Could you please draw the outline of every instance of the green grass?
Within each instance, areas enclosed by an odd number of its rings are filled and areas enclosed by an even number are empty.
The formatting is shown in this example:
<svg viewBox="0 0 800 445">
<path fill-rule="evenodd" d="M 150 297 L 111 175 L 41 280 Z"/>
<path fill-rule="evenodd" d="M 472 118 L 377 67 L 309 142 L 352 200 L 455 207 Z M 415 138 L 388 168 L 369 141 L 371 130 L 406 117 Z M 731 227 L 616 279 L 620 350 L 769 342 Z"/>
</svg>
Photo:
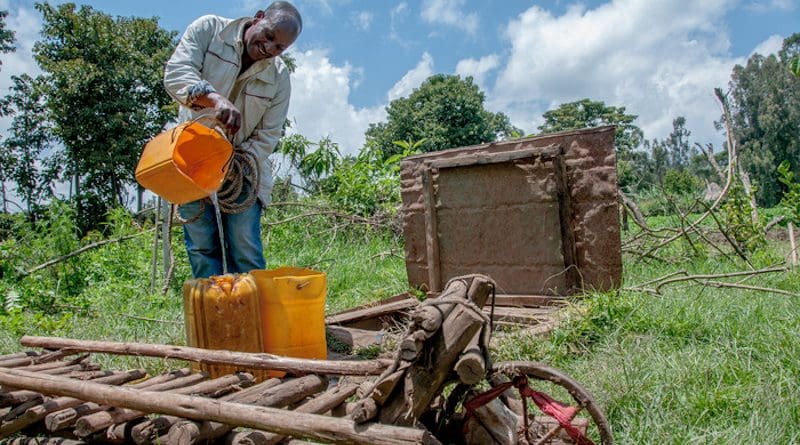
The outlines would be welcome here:
<svg viewBox="0 0 800 445">
<path fill-rule="evenodd" d="M 800 298 L 734 289 L 705 288 L 683 284 L 665 287 L 661 296 L 625 290 L 596 294 L 575 300 L 574 310 L 549 337 L 535 337 L 511 330 L 499 338 L 493 353 L 494 360 L 532 360 L 545 362 L 570 374 L 594 394 L 609 417 L 618 444 L 800 444 Z M 93 251 L 67 267 L 50 269 L 17 283 L 6 278 L 0 282 L 4 294 L 13 289 L 26 301 L 51 302 L 31 310 L 0 315 L 0 353 L 18 351 L 20 335 L 52 335 L 76 338 L 184 344 L 180 287 L 190 274 L 177 229 L 176 233 L 176 277 L 167 295 L 149 291 L 151 237 L 146 236 Z M 329 278 L 327 313 L 408 291 L 404 264 L 400 237 L 387 232 L 316 217 L 265 227 L 267 266 L 304 265 L 325 272 Z M 720 258 L 710 249 L 704 255 L 673 264 L 641 260 L 631 256 L 624 257 L 624 287 L 630 287 L 681 269 L 691 273 L 720 273 L 744 268 L 733 260 Z M 757 276 L 746 283 L 800 293 L 800 270 L 789 273 Z M 153 371 L 180 364 L 150 359 L 101 358 L 104 365 L 118 367 L 144 366 Z M 787 246 L 773 243 L 752 256 L 755 268 L 774 264 L 782 259 Z M 269 211 L 264 223 L 278 221 L 298 212 Z M 686 246 L 677 244 L 666 252 L 672 258 L 687 258 Z M 84 280 L 82 290 L 73 296 L 64 289 L 70 280 Z"/>
</svg>

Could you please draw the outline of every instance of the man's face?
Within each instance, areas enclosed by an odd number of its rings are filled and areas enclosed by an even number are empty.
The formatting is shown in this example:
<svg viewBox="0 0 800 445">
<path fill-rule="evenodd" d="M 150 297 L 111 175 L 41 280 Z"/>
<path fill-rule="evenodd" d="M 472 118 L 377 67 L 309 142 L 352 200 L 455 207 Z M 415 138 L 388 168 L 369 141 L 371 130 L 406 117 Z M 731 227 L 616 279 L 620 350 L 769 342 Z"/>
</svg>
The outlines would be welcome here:
<svg viewBox="0 0 800 445">
<path fill-rule="evenodd" d="M 251 26 L 244 32 L 244 38 L 245 50 L 253 62 L 264 59 L 276 57 L 289 47 L 295 40 L 297 36 L 295 28 L 285 22 L 276 24 L 270 19 L 259 14 Z"/>
</svg>

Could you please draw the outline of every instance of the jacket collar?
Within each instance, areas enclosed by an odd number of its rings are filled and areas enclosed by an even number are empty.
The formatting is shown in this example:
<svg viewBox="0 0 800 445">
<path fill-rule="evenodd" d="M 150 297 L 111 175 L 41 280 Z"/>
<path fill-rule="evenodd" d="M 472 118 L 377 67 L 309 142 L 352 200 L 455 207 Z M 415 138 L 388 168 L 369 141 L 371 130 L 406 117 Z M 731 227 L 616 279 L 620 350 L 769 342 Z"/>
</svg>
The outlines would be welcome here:
<svg viewBox="0 0 800 445">
<path fill-rule="evenodd" d="M 242 38 L 245 27 L 253 21 L 253 17 L 245 17 L 232 20 L 220 31 L 219 36 L 224 43 L 234 48 L 240 58 L 244 47 Z M 277 69 L 274 58 L 257 61 L 247 71 L 254 74 L 248 74 L 248 77 L 253 76 L 267 83 L 275 83 Z"/>
</svg>

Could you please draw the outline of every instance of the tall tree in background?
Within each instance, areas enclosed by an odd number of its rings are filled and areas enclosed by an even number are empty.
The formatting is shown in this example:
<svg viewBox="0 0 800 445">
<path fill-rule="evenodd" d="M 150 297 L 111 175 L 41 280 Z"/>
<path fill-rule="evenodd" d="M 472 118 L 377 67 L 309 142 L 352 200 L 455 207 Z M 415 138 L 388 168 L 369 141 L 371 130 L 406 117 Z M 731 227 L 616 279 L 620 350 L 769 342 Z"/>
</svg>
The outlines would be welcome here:
<svg viewBox="0 0 800 445">
<path fill-rule="evenodd" d="M 3 54 L 15 51 L 14 43 L 15 41 L 15 35 L 13 31 L 7 29 L 5 21 L 8 15 L 8 11 L 0 10 L 0 53 Z M 0 59 L 0 67 L 2 66 L 2 62 Z"/>
<path fill-rule="evenodd" d="M 8 15 L 8 11 L 0 10 L 0 54 L 5 54 L 15 51 L 14 43 L 15 41 L 15 33 L 7 28 L 5 23 Z M 0 153 L 0 192 L 2 200 L 2 211 L 8 213 L 7 203 L 8 203 L 7 197 L 6 182 L 9 175 L 8 163 L 12 160 L 6 157 L 4 153 Z M 4 116 L 7 112 L 0 104 L 0 116 Z M 0 69 L 2 66 L 2 60 L 0 60 Z"/>
<path fill-rule="evenodd" d="M 641 144 L 643 137 L 643 131 L 633 123 L 638 116 L 627 114 L 625 107 L 607 106 L 603 101 L 593 101 L 587 98 L 577 101 L 563 104 L 553 110 L 548 111 L 543 114 L 545 121 L 538 129 L 543 133 L 551 133 L 561 131 L 610 125 L 616 125 L 616 132 L 615 143 L 618 156 L 625 157 Z"/>
<path fill-rule="evenodd" d="M 738 65 L 734 67 L 730 85 L 730 100 L 734 123 L 734 133 L 737 141 L 742 165 L 749 173 L 756 186 L 756 197 L 761 206 L 774 206 L 781 198 L 781 186 L 778 180 L 777 168 L 781 161 L 800 159 L 800 85 L 800 78 L 793 75 L 790 69 L 791 61 L 800 54 L 800 32 L 784 40 L 783 47 L 778 56 L 754 54 L 744 66 Z M 795 175 L 800 174 L 800 162 L 791 162 Z"/>
<path fill-rule="evenodd" d="M 28 217 L 34 219 L 34 207 L 46 196 L 52 194 L 50 187 L 54 179 L 44 174 L 38 161 L 42 152 L 49 146 L 51 131 L 49 125 L 48 116 L 41 90 L 41 79 L 33 79 L 27 73 L 20 76 L 12 76 L 13 84 L 10 88 L 10 94 L 1 100 L 0 104 L 13 119 L 7 135 L 0 145 L 0 151 L 9 180 L 16 184 L 16 193 L 23 199 Z"/>
<path fill-rule="evenodd" d="M 563 104 L 553 110 L 548 111 L 543 114 L 545 121 L 539 128 L 543 134 L 561 131 L 610 125 L 616 125 L 615 143 L 617 155 L 619 183 L 622 187 L 636 187 L 641 180 L 640 175 L 634 171 L 639 155 L 633 150 L 643 142 L 643 131 L 633 123 L 638 116 L 627 114 L 625 107 L 607 106 L 603 101 L 593 101 L 587 98 L 577 101 Z"/>
<path fill-rule="evenodd" d="M 156 18 L 114 18 L 86 6 L 77 7 L 69 2 L 56 6 L 41 2 L 35 6 L 43 15 L 42 39 L 34 47 L 35 58 L 46 74 L 48 82 L 48 104 L 54 123 L 55 133 L 66 148 L 67 168 L 83 229 L 99 222 L 109 207 L 127 203 L 127 188 L 135 183 L 133 172 L 143 144 L 160 131 L 173 114 L 170 100 L 162 85 L 163 66 L 174 47 L 176 33 L 161 29 Z"/>
<path fill-rule="evenodd" d="M 485 97 L 471 77 L 463 78 L 456 75 L 438 74 L 430 77 L 425 81 L 407 97 L 394 100 L 387 107 L 388 118 L 386 122 L 371 124 L 366 133 L 367 143 L 383 152 L 384 159 L 403 151 L 394 141 L 417 141 L 424 140 L 420 147 L 421 151 L 428 152 L 495 141 L 499 138 L 507 137 L 521 131 L 511 125 L 508 117 L 502 113 L 491 113 L 484 108 Z"/>
</svg>

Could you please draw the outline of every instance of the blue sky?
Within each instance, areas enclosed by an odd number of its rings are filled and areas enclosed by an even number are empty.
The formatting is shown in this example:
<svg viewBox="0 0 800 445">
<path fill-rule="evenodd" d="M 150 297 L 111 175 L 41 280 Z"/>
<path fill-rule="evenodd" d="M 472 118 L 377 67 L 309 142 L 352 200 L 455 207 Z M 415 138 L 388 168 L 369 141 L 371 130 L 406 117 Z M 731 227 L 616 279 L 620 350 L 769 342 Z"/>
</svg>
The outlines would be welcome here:
<svg viewBox="0 0 800 445">
<path fill-rule="evenodd" d="M 543 112 L 570 101 L 588 98 L 623 107 L 640 118 L 636 121 L 648 139 L 667 137 L 674 117 L 685 116 L 694 142 L 721 144 L 722 137 L 712 126 L 720 111 L 713 97 L 713 87 L 727 87 L 733 65 L 743 64 L 752 53 L 776 53 L 785 37 L 800 31 L 800 0 L 689 0 L 537 1 L 418 0 L 414 1 L 318 0 L 295 0 L 305 20 L 304 32 L 291 50 L 299 65 L 293 79 L 293 95 L 290 116 L 295 122 L 294 129 L 314 140 L 329 136 L 347 152 L 355 152 L 363 142 L 363 134 L 369 124 L 385 119 L 385 106 L 393 99 L 407 95 L 432 73 L 472 75 L 485 93 L 487 108 L 508 114 L 514 124 L 528 132 L 536 132 Z M 180 32 L 197 16 L 213 13 L 230 17 L 251 15 L 268 1 L 238 0 L 227 2 L 203 0 L 76 1 L 113 15 L 159 17 L 162 27 Z M 11 75 L 38 70 L 29 53 L 42 21 L 30 0 L 0 0 L 0 9 L 9 9 L 8 25 L 18 33 L 18 53 L 4 56 L 0 80 L 0 94 L 6 94 Z M 0 132 L 7 127 L 7 122 L 0 120 Z"/>
</svg>

